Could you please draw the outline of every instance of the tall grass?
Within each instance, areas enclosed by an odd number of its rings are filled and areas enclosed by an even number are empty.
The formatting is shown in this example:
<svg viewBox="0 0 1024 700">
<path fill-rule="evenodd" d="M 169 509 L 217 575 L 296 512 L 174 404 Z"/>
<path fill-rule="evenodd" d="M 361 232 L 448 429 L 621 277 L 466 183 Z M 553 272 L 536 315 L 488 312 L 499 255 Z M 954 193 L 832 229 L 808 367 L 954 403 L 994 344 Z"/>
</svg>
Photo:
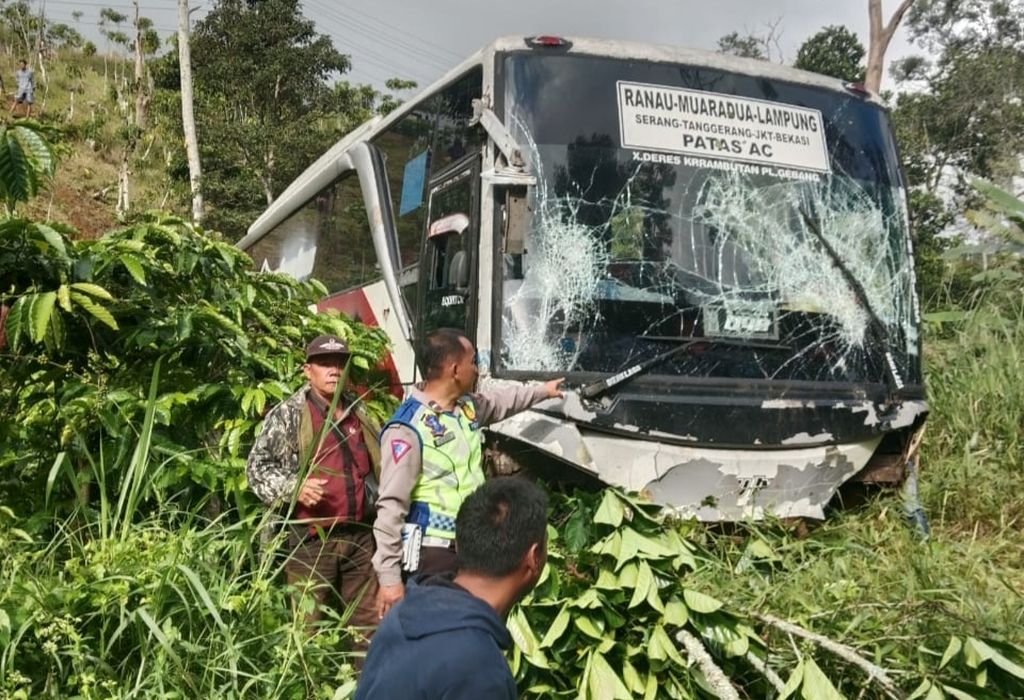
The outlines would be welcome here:
<svg viewBox="0 0 1024 700">
<path fill-rule="evenodd" d="M 104 454 L 90 456 L 91 478 L 96 496 L 94 504 L 53 523 L 49 542 L 37 542 L 19 526 L 9 508 L 0 517 L 0 698 L 45 697 L 118 698 L 154 697 L 181 698 L 344 698 L 354 690 L 352 656 L 347 650 L 345 614 L 328 611 L 326 621 L 312 633 L 292 610 L 292 599 L 282 577 L 281 534 L 261 548 L 261 535 L 270 524 L 267 514 L 240 517 L 232 510 L 212 520 L 202 518 L 203 506 L 185 511 L 155 500 L 152 486 L 169 463 L 155 460 L 150 450 L 158 365 L 154 372 L 148 410 L 128 465 L 106 464 Z M 76 480 L 77 474 L 58 457 L 48 483 L 63 475 Z M 108 474 L 124 474 L 118 484 L 107 484 Z"/>
<path fill-rule="evenodd" d="M 1024 333 L 1024 297 L 1016 290 L 986 295 L 956 327 L 932 327 L 926 354 L 931 413 L 922 451 L 921 497 L 932 522 L 932 538 L 924 543 L 906 523 L 898 492 L 882 492 L 864 507 L 841 511 L 803 537 L 797 537 L 781 524 L 750 526 L 729 534 L 704 533 L 711 553 L 702 574 L 731 604 L 799 621 L 818 632 L 853 645 L 887 669 L 913 669 L 936 666 L 951 635 L 987 637 L 1019 644 L 1024 640 L 1024 458 L 1024 383 L 1020 380 Z M 843 689 L 854 697 L 861 697 L 857 678 L 851 678 Z"/>
<path fill-rule="evenodd" d="M 124 698 L 346 698 L 356 685 L 343 613 L 331 613 L 312 635 L 305 629 L 283 580 L 279 536 L 268 548 L 259 545 L 268 525 L 266 515 L 229 511 L 215 518 L 204 517 L 202 503 L 184 510 L 156 497 L 153 485 L 170 465 L 151 450 L 154 380 L 148 416 L 140 427 L 135 449 L 90 455 L 86 473 L 94 491 L 90 505 L 43 526 L 0 507 L 0 699 L 37 697 Z M 1024 302 L 1018 290 L 986 297 L 959 326 L 933 327 L 926 355 L 932 411 L 922 453 L 922 497 L 933 524 L 932 539 L 924 544 L 906 524 L 898 493 L 882 493 L 864 507 L 841 511 L 803 538 L 772 522 L 727 533 L 696 528 L 689 532 L 707 548 L 694 585 L 728 601 L 731 608 L 783 617 L 860 650 L 907 688 L 936 666 L 951 635 L 1024 643 L 1024 535 L 1022 531 L 1024 388 L 1018 377 L 1024 343 Z M 859 673 L 817 654 L 816 659 L 849 697 L 872 697 Z M 47 485 L 66 478 L 79 492 L 83 472 L 57 457 Z M 792 640 L 768 636 L 777 653 L 793 654 Z"/>
</svg>

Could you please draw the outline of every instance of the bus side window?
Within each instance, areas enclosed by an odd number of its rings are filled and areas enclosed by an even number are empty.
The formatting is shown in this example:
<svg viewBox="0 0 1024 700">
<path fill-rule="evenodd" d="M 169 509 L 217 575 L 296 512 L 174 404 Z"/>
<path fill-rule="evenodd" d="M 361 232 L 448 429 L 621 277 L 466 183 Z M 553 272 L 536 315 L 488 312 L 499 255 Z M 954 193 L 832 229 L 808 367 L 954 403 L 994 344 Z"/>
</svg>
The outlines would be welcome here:
<svg viewBox="0 0 1024 700">
<path fill-rule="evenodd" d="M 481 98 L 483 77 L 482 67 L 476 67 L 440 93 L 437 106 L 438 115 L 434 143 L 434 161 L 432 165 L 433 172 L 437 172 L 470 153 L 480 152 L 486 140 L 486 134 L 480 124 L 469 126 L 473 115 L 472 100 Z"/>
<path fill-rule="evenodd" d="M 358 176 L 355 172 L 350 172 L 324 190 L 314 199 L 320 232 L 312 276 L 324 283 L 329 292 L 333 293 L 369 284 L 383 278 L 377 261 L 370 228 Z"/>
<path fill-rule="evenodd" d="M 301 280 L 313 277 L 322 282 L 330 294 L 375 282 L 382 277 L 375 253 L 358 177 L 352 172 L 329 185 L 253 245 L 249 252 L 259 269 L 284 273 Z"/>
<path fill-rule="evenodd" d="M 374 145 L 381 151 L 385 165 L 386 177 L 394 211 L 401 268 L 399 272 L 399 285 L 413 319 L 417 316 L 417 285 L 421 238 L 426 218 L 426 185 L 431 165 L 431 146 L 436 118 L 436 96 L 428 99 L 373 140 Z"/>
</svg>

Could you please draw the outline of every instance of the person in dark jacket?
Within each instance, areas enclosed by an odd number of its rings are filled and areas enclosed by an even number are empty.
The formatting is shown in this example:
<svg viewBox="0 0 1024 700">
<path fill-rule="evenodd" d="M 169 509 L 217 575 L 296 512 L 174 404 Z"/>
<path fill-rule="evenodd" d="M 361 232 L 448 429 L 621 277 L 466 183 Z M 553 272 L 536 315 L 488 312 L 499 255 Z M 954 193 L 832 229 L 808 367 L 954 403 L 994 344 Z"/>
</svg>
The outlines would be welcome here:
<svg viewBox="0 0 1024 700">
<path fill-rule="evenodd" d="M 457 574 L 451 575 L 420 576 L 412 580 L 404 598 L 388 612 L 373 638 L 356 693 L 356 700 L 390 700 L 398 698 L 413 700 L 514 700 L 518 693 L 504 653 L 513 643 L 504 621 L 512 607 L 537 584 L 547 560 L 547 496 L 539 486 L 516 476 L 488 481 L 464 501 L 457 514 L 456 528 Z"/>
</svg>

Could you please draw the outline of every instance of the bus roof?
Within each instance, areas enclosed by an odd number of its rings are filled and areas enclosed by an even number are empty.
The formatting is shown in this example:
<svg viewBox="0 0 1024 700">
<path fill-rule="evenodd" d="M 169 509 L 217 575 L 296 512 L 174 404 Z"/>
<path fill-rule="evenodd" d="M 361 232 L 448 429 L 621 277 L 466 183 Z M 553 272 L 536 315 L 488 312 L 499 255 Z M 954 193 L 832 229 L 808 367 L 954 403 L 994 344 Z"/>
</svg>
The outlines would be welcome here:
<svg viewBox="0 0 1024 700">
<path fill-rule="evenodd" d="M 517 51 L 557 52 L 573 55 L 585 55 L 707 67 L 753 76 L 812 86 L 847 94 L 844 81 L 832 77 L 761 60 L 739 57 L 706 50 L 638 42 L 577 37 L 561 37 L 569 44 L 568 48 L 531 47 L 524 35 L 513 35 L 499 38 L 480 49 L 384 117 L 376 116 L 345 136 L 312 164 L 272 203 L 250 227 L 246 236 L 236 244 L 243 249 L 255 242 L 306 203 L 336 178 L 337 157 L 367 133 L 385 129 L 417 106 L 419 94 L 426 95 L 444 87 L 473 66 L 491 62 L 495 54 Z M 876 95 L 867 95 L 869 101 L 881 104 Z"/>
</svg>

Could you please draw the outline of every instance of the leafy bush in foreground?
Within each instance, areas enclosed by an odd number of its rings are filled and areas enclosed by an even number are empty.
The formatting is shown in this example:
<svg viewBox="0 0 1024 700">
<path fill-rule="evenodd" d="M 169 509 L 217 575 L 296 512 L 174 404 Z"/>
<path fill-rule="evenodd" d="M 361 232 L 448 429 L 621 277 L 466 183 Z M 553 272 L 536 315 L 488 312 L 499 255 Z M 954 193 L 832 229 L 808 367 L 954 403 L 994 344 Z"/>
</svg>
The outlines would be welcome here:
<svg viewBox="0 0 1024 700">
<path fill-rule="evenodd" d="M 5 308 L 0 414 L 8 417 L 0 427 L 0 497 L 17 510 L 38 512 L 57 468 L 77 473 L 78 493 L 59 488 L 59 496 L 85 504 L 94 497 L 90 463 L 101 454 L 109 466 L 122 464 L 134 445 L 146 402 L 145 392 L 155 362 L 162 361 L 154 418 L 153 450 L 169 466 L 160 474 L 162 495 L 192 489 L 200 497 L 211 492 L 244 505 L 244 462 L 247 448 L 266 410 L 297 388 L 305 343 L 317 333 L 334 332 L 350 340 L 357 383 L 373 387 L 370 405 L 383 415 L 392 405 L 372 371 L 388 345 L 384 332 L 331 315 L 313 313 L 307 308 L 325 294 L 318 282 L 301 283 L 282 275 L 256 272 L 245 253 L 170 216 L 152 215 L 142 222 L 92 241 L 72 242 L 55 228 L 22 220 L 0 221 L 0 302 Z"/>
</svg>

